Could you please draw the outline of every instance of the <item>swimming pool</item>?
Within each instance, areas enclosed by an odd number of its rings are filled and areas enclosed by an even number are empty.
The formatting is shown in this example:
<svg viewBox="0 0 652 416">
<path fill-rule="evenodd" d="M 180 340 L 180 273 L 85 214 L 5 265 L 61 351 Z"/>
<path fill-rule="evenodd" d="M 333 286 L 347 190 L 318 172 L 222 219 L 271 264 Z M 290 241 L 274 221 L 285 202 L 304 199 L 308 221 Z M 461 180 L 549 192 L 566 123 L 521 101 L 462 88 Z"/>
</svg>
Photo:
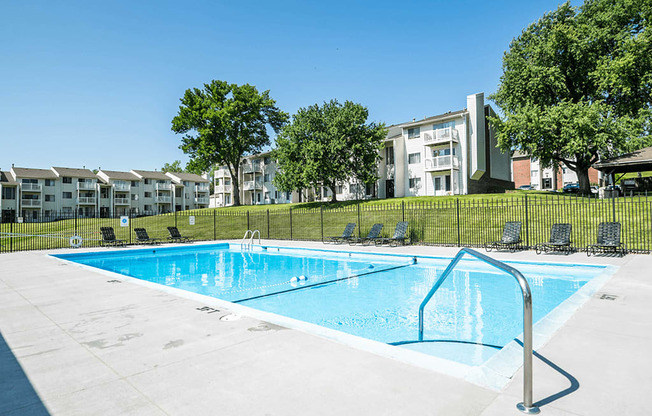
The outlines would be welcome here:
<svg viewBox="0 0 652 416">
<path fill-rule="evenodd" d="M 58 255 L 56 257 L 119 274 L 231 302 L 364 338 L 473 367 L 483 366 L 522 333 L 522 295 L 512 276 L 474 259 L 462 260 L 452 275 L 434 296 L 425 311 L 424 342 L 415 343 L 418 335 L 418 309 L 421 302 L 449 262 L 451 258 L 421 257 L 393 255 L 272 247 L 242 251 L 239 245 L 214 244 L 169 248 L 159 248 Z M 545 317 L 599 276 L 603 277 L 613 271 L 604 266 L 540 263 L 510 262 L 528 279 L 533 299 L 533 322 L 545 322 Z"/>
</svg>

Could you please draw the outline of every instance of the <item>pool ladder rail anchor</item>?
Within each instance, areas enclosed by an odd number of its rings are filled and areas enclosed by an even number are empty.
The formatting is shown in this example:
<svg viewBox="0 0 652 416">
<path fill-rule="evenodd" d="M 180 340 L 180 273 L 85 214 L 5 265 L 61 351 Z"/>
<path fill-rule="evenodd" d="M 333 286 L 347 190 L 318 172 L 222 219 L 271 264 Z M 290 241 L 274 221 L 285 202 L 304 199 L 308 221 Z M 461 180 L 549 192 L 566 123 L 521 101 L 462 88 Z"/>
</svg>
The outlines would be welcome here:
<svg viewBox="0 0 652 416">
<path fill-rule="evenodd" d="M 256 234 L 258 235 L 258 244 L 260 247 L 261 243 L 260 230 L 247 230 L 244 235 L 242 240 L 241 241 L 241 249 L 251 249 L 254 243 L 254 239 Z M 249 240 L 247 240 L 247 237 L 249 237 Z"/>
<path fill-rule="evenodd" d="M 468 254 L 497 268 L 505 272 L 510 274 L 515 278 L 521 289 L 523 297 L 523 370 L 524 374 L 523 397 L 523 402 L 518 403 L 516 406 L 518 410 L 526 414 L 540 414 L 540 409 L 533 402 L 533 375 L 532 362 L 533 358 L 532 321 L 532 300 L 530 288 L 524 276 L 516 269 L 504 263 L 469 248 L 462 248 L 452 260 L 442 274 L 435 283 L 422 302 L 419 308 L 419 331 L 418 338 L 419 342 L 423 342 L 424 320 L 424 309 L 428 302 L 450 274 L 465 254 Z"/>
</svg>

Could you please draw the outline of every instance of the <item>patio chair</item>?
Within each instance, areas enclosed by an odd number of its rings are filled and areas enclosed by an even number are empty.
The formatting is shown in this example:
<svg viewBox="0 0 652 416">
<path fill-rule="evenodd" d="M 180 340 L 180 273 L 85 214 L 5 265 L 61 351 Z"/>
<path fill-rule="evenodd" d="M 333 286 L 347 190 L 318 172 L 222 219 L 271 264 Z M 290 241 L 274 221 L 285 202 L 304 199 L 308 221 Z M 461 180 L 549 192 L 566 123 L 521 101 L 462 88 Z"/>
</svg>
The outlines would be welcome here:
<svg viewBox="0 0 652 416">
<path fill-rule="evenodd" d="M 134 228 L 134 232 L 136 233 L 137 241 L 138 243 L 149 244 L 160 244 L 160 243 L 159 239 L 154 238 L 150 238 L 145 228 Z"/>
<path fill-rule="evenodd" d="M 187 236 L 182 236 L 179 231 L 177 227 L 171 226 L 167 227 L 167 228 L 169 232 L 169 236 L 168 239 L 173 242 L 180 242 L 182 243 L 187 242 L 191 242 L 192 240 L 193 239 Z"/>
<path fill-rule="evenodd" d="M 387 243 L 390 246 L 398 246 L 400 242 L 401 244 L 405 244 L 406 237 L 408 226 L 408 221 L 402 221 L 397 223 L 394 234 L 391 238 L 380 238 L 375 240 L 375 245 L 379 246 Z"/>
<path fill-rule="evenodd" d="M 597 243 L 588 246 L 586 251 L 588 256 L 594 255 L 598 253 L 610 253 L 619 254 L 622 258 L 626 253 L 626 245 L 621 242 L 621 224 L 618 222 L 604 222 L 599 224 L 598 228 Z"/>
<path fill-rule="evenodd" d="M 327 237 L 324 243 L 331 242 L 331 243 L 340 244 L 353 238 L 353 233 L 356 227 L 356 223 L 348 223 L 345 228 L 341 236 Z"/>
<path fill-rule="evenodd" d="M 537 254 L 543 252 L 547 253 L 550 251 L 562 251 L 566 254 L 571 253 L 571 241 L 570 241 L 572 226 L 570 223 L 556 223 L 552 225 L 549 242 L 538 244 L 535 248 Z"/>
<path fill-rule="evenodd" d="M 353 238 L 349 240 L 349 245 L 353 245 L 357 243 L 361 243 L 363 245 L 368 245 L 374 242 L 380 238 L 380 234 L 382 230 L 384 225 L 381 223 L 375 223 L 372 227 L 367 236 L 363 238 Z"/>
<path fill-rule="evenodd" d="M 100 227 L 101 232 L 102 236 L 102 240 L 100 242 L 100 246 L 124 246 L 127 242 L 124 240 L 118 240 L 115 235 L 113 227 Z"/>
<path fill-rule="evenodd" d="M 484 244 L 485 250 L 488 252 L 492 250 L 497 250 L 506 248 L 513 252 L 514 251 L 519 248 L 519 244 L 521 243 L 520 235 L 521 229 L 521 221 L 514 221 L 510 222 L 506 222 L 503 231 L 502 239 L 498 241 L 488 242 Z"/>
</svg>

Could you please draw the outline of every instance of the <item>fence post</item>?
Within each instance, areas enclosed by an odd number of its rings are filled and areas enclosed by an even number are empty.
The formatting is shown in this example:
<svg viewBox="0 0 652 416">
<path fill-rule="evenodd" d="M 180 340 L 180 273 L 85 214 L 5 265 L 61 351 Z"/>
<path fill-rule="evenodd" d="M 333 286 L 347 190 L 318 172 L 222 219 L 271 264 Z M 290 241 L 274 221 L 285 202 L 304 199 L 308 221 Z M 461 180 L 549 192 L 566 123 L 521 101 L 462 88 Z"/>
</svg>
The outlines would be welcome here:
<svg viewBox="0 0 652 416">
<path fill-rule="evenodd" d="M 10 252 L 13 252 L 13 238 L 14 240 L 13 231 L 13 225 L 14 221 L 12 220 L 10 223 Z"/>
<path fill-rule="evenodd" d="M 174 213 L 175 227 L 177 227 L 177 212 L 175 209 Z"/>
<path fill-rule="evenodd" d="M 360 227 L 361 229 L 360 211 L 360 204 L 358 201 L 357 208 L 358 226 L 358 238 L 361 238 L 361 234 Z"/>
<path fill-rule="evenodd" d="M 129 212 L 128 214 L 129 222 L 128 220 L 129 226 L 129 244 L 132 244 L 132 218 Z"/>
<path fill-rule="evenodd" d="M 250 230 L 250 213 L 248 209 L 247 212 L 247 230 Z"/>
<path fill-rule="evenodd" d="M 458 247 L 462 246 L 461 245 L 461 230 L 460 217 L 460 213 L 459 198 L 457 198 L 456 201 L 456 205 L 457 225 L 458 243 Z"/>
<path fill-rule="evenodd" d="M 616 222 L 616 213 L 615 202 L 617 194 L 617 191 L 614 185 L 614 189 L 612 193 L 612 222 Z"/>
<path fill-rule="evenodd" d="M 216 211 L 214 208 L 213 215 L 213 232 L 214 240 L 216 240 Z"/>
<path fill-rule="evenodd" d="M 405 205 L 404 201 L 401 201 L 402 205 L 402 221 L 405 221 Z"/>
<path fill-rule="evenodd" d="M 292 218 L 292 207 L 289 208 L 290 226 L 290 240 L 294 239 L 293 238 Z"/>
<path fill-rule="evenodd" d="M 75 216 L 74 220 L 75 219 L 74 223 L 75 229 L 75 235 L 78 235 L 77 223 L 78 213 L 77 209 L 75 209 Z"/>
<path fill-rule="evenodd" d="M 324 238 L 324 230 L 323 213 L 323 205 L 321 205 L 320 208 L 321 233 L 321 240 L 323 244 Z"/>
<path fill-rule="evenodd" d="M 270 218 L 269 209 L 267 209 L 267 239 L 270 239 Z"/>
<path fill-rule="evenodd" d="M 525 221 L 526 241 L 526 247 L 528 250 L 530 246 L 529 243 L 529 230 L 528 211 L 528 207 L 527 194 L 524 195 L 525 205 Z"/>
</svg>

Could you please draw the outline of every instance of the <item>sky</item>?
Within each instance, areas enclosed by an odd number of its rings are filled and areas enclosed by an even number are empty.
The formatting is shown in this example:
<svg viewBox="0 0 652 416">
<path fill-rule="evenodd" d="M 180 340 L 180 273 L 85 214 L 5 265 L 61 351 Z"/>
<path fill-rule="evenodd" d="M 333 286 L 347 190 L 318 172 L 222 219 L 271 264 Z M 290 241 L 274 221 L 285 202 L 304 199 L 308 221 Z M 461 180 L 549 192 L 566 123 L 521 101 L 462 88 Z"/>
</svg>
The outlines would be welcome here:
<svg viewBox="0 0 652 416">
<path fill-rule="evenodd" d="M 534 21 L 559 5 L 560 1 L 412 1 L 402 2 L 364 1 L 65 1 L 0 1 L 0 170 L 8 170 L 12 166 L 42 168 L 57 166 L 115 170 L 153 170 L 179 159 L 184 167 L 189 158 L 180 150 L 181 136 L 171 131 L 171 121 L 178 111 L 180 98 L 188 88 L 199 88 L 214 79 L 235 83 L 256 85 L 259 91 L 268 90 L 280 109 L 294 115 L 297 109 L 333 99 L 354 101 L 369 108 L 369 121 L 394 124 L 465 108 L 467 95 L 483 91 L 487 96 L 496 91 L 502 71 L 502 57 L 511 40 Z"/>
</svg>

